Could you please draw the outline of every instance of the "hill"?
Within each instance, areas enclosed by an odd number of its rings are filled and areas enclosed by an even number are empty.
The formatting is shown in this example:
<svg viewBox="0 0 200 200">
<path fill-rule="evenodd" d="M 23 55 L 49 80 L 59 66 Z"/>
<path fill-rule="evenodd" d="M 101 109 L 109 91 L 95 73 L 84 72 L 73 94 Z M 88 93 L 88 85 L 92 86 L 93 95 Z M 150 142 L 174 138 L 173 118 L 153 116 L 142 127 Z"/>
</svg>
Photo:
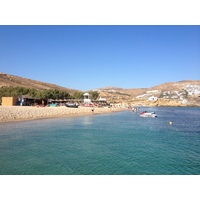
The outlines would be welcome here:
<svg viewBox="0 0 200 200">
<path fill-rule="evenodd" d="M 126 102 L 130 104 L 136 105 L 159 106 L 200 106 L 200 80 L 183 80 L 185 81 L 173 82 L 169 82 L 161 84 L 160 85 L 149 88 L 138 88 L 126 89 L 113 87 L 109 87 L 97 89 L 95 90 L 99 91 L 101 96 L 106 98 L 112 102 L 122 103 Z"/>
<path fill-rule="evenodd" d="M 165 83 L 149 88 L 135 88 L 127 89 L 116 87 L 106 87 L 92 90 L 94 91 L 98 91 L 100 97 L 105 98 L 112 103 L 116 103 L 137 105 L 158 106 L 200 106 L 200 80 L 184 80 L 177 82 L 169 82 Z M 82 91 L 63 87 L 50 83 L 43 82 L 12 75 L 8 74 L 0 73 L 0 88 L 4 87 L 17 86 L 33 88 L 40 90 L 47 89 L 54 89 L 66 91 L 67 93 L 72 94 L 76 92 L 80 92 Z"/>
<path fill-rule="evenodd" d="M 0 75 L 0 88 L 4 87 L 8 87 L 13 86 L 13 87 L 18 86 L 23 87 L 34 88 L 40 90 L 49 89 L 53 89 L 62 90 L 68 92 L 70 94 L 71 94 L 78 91 L 78 90 L 62 87 L 57 85 L 40 81 L 38 81 L 26 78 L 21 77 L 8 74 L 5 74 L 1 72 Z"/>
</svg>

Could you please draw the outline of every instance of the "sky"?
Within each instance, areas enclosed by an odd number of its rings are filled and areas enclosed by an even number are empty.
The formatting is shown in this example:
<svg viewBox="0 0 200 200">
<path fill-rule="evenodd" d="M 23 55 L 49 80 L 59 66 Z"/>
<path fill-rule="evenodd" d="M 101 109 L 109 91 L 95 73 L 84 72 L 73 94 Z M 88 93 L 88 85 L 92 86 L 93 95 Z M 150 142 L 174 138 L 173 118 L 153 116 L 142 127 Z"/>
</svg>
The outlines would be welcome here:
<svg viewBox="0 0 200 200">
<path fill-rule="evenodd" d="M 152 25 L 148 26 L 143 25 L 139 26 L 135 25 L 73 25 L 49 25 L 45 25 L 33 26 L 35 25 L 16 26 L 10 25 L 8 26 L 0 25 L 0 72 L 24 77 L 36 80 L 55 84 L 69 88 L 85 91 L 109 86 L 125 88 L 149 88 L 167 82 L 173 82 L 185 80 L 200 80 L 200 26 L 169 26 L 165 25 L 157 26 Z"/>
</svg>

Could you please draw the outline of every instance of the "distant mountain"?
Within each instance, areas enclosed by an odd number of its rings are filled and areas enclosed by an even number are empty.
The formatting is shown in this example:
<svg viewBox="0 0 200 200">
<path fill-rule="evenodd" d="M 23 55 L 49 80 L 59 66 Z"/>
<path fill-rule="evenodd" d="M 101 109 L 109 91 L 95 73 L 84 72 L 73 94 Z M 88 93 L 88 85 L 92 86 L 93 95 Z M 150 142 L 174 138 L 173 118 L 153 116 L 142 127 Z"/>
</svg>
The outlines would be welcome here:
<svg viewBox="0 0 200 200">
<path fill-rule="evenodd" d="M 63 90 L 71 94 L 72 93 L 77 92 L 78 90 L 67 88 L 50 83 L 43 82 L 21 77 L 8 74 L 3 74 L 5 73 L 0 72 L 0 88 L 4 87 L 8 87 L 13 86 L 13 87 L 18 86 L 24 87 L 33 88 L 40 90 L 47 89 L 52 89 Z"/>
</svg>

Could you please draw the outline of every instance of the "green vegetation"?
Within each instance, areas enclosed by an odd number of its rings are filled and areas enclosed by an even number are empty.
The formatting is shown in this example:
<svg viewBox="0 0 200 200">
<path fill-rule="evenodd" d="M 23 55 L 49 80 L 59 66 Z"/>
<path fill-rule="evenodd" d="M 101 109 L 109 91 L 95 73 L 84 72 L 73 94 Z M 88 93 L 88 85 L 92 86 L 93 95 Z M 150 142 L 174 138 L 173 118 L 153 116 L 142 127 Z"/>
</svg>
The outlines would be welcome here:
<svg viewBox="0 0 200 200">
<path fill-rule="evenodd" d="M 70 98 L 70 94 L 64 91 L 54 89 L 44 90 L 37 90 L 33 88 L 19 87 L 3 87 L 5 88 L 0 88 L 0 98 L 5 97 L 18 97 L 20 95 L 27 95 L 36 98 L 47 99 L 65 99 Z"/>
<path fill-rule="evenodd" d="M 83 99 L 84 97 L 83 93 L 84 94 L 83 92 L 76 92 L 72 95 L 74 96 L 71 96 L 71 99 Z"/>
<path fill-rule="evenodd" d="M 98 98 L 99 94 L 97 91 L 90 91 L 89 94 L 90 94 L 90 98 L 93 100 L 96 100 Z"/>
<path fill-rule="evenodd" d="M 76 92 L 70 97 L 73 99 L 83 99 L 84 97 L 84 92 Z M 99 94 L 98 92 L 94 91 L 90 91 L 88 92 L 90 95 L 90 99 L 95 100 L 98 98 Z"/>
<path fill-rule="evenodd" d="M 117 94 L 118 95 L 131 97 L 131 95 L 126 93 L 119 92 L 115 92 L 114 94 Z M 109 94 L 113 94 L 114 93 L 112 92 L 108 92 Z"/>
<path fill-rule="evenodd" d="M 158 98 L 162 98 L 166 95 L 163 95 L 163 92 L 161 92 Z"/>
<path fill-rule="evenodd" d="M 71 95 L 65 91 L 61 90 L 54 89 L 42 90 L 38 90 L 33 88 L 19 87 L 2 87 L 4 88 L 0 88 L 0 99 L 3 97 L 17 97 L 20 95 L 27 95 L 35 98 L 48 99 L 82 99 L 84 98 L 83 94 L 85 93 L 81 92 L 76 92 L 72 95 Z M 88 93 L 90 93 L 90 97 L 92 100 L 96 100 L 98 98 L 99 94 L 98 92 L 92 91 Z"/>
<path fill-rule="evenodd" d="M 188 98 L 188 91 L 184 89 L 183 88 L 184 97 L 187 98 Z"/>
</svg>

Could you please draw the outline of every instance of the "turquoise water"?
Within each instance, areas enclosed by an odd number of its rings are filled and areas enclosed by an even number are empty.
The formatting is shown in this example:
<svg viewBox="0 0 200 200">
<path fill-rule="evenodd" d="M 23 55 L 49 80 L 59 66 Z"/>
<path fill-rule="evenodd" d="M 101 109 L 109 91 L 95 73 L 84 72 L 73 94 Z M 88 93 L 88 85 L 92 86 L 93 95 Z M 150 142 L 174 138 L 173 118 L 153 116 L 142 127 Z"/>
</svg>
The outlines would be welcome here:
<svg viewBox="0 0 200 200">
<path fill-rule="evenodd" d="M 17 174 L 32 174 L 37 175 L 41 174 L 72 175 L 137 175 L 152 175 L 156 174 L 161 175 L 172 175 L 200 174 L 200 108 L 169 108 L 158 107 L 154 108 L 141 108 L 140 112 L 144 110 L 151 111 L 155 111 L 158 116 L 157 118 L 143 118 L 139 117 L 139 112 L 135 114 L 129 111 L 109 114 L 53 119 L 47 119 L 21 122 L 5 123 L 0 124 L 0 174 L 10 175 Z M 171 120 L 174 125 L 168 125 Z"/>
</svg>

